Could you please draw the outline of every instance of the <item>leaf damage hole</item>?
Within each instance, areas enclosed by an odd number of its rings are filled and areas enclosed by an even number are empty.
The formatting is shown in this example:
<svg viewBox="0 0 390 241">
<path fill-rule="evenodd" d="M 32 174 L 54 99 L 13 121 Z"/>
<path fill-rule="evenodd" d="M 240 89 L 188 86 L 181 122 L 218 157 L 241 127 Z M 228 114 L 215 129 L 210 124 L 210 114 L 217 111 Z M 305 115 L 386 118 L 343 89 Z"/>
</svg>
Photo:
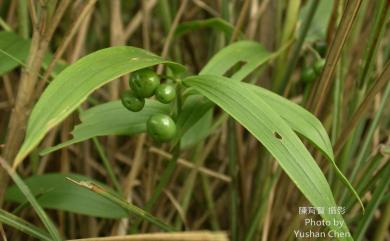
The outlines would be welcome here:
<svg viewBox="0 0 390 241">
<path fill-rule="evenodd" d="M 275 131 L 274 134 L 274 135 L 277 139 L 282 140 L 282 137 L 279 133 Z"/>
<path fill-rule="evenodd" d="M 224 74 L 225 77 L 231 77 L 237 72 L 246 64 L 247 64 L 247 61 L 240 61 L 242 60 L 239 61 L 229 68 Z"/>
</svg>

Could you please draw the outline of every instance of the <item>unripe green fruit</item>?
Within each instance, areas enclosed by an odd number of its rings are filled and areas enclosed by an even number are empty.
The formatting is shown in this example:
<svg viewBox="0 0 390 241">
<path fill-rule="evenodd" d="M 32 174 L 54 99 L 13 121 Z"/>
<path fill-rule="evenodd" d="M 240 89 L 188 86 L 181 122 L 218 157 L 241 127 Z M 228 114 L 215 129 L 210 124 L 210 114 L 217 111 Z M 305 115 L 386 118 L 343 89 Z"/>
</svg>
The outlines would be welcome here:
<svg viewBox="0 0 390 241">
<path fill-rule="evenodd" d="M 171 102 L 175 99 L 176 95 L 176 90 L 174 85 L 170 84 L 162 84 L 158 86 L 155 92 L 155 95 L 158 101 L 159 101 L 166 104 Z"/>
<path fill-rule="evenodd" d="M 302 81 L 307 82 L 311 82 L 315 80 L 317 76 L 313 68 L 309 67 L 305 67 L 305 69 L 304 67 L 301 73 L 301 77 Z"/>
<path fill-rule="evenodd" d="M 323 59 L 320 60 L 315 62 L 313 67 L 316 74 L 320 74 L 322 71 L 325 65 L 325 60 Z"/>
<path fill-rule="evenodd" d="M 136 96 L 132 90 L 125 90 L 121 95 L 121 101 L 124 107 L 125 107 L 129 110 L 135 112 L 137 112 L 142 110 L 145 104 L 145 99 Z"/>
<path fill-rule="evenodd" d="M 168 115 L 164 114 L 154 114 L 148 119 L 147 124 L 147 132 L 155 141 L 162 142 L 168 141 L 172 139 L 175 136 L 176 132 L 176 125 L 175 123 Z"/>
<path fill-rule="evenodd" d="M 326 42 L 321 40 L 322 41 L 319 41 L 315 42 L 313 47 L 314 47 L 315 50 L 319 53 L 321 57 L 325 57 L 327 49 L 327 44 Z"/>
<path fill-rule="evenodd" d="M 159 86 L 160 82 L 160 78 L 153 70 L 149 69 L 143 69 L 133 73 L 130 78 L 129 83 L 130 86 L 137 96 L 144 98 L 152 97 L 157 87 Z"/>
</svg>

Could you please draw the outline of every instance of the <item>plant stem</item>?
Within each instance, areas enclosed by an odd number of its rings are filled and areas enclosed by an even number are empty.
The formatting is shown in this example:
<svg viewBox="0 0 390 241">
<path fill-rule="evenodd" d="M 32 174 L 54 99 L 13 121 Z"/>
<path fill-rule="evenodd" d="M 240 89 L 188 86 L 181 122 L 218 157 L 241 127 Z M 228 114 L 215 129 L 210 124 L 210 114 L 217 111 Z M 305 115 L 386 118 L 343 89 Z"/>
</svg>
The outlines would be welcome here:
<svg viewBox="0 0 390 241">
<path fill-rule="evenodd" d="M 233 119 L 229 118 L 228 123 L 228 137 L 227 143 L 228 155 L 228 159 L 229 173 L 232 181 L 229 186 L 230 196 L 230 221 L 231 241 L 238 241 L 238 201 L 237 178 L 237 164 L 236 137 L 235 133 L 236 129 L 235 127 L 235 123 Z"/>
<path fill-rule="evenodd" d="M 367 156 L 367 153 L 369 149 L 374 133 L 378 126 L 381 117 L 385 109 L 388 105 L 388 101 L 390 96 L 390 81 L 387 85 L 387 86 L 383 95 L 381 103 L 379 109 L 376 111 L 375 116 L 364 139 L 364 141 L 362 145 L 359 150 L 360 150 L 354 166 L 353 167 L 352 172 L 349 178 L 352 182 L 356 179 L 355 178 L 357 171 L 360 167 L 363 161 Z"/>
<path fill-rule="evenodd" d="M 20 35 L 27 39 L 29 35 L 29 24 L 28 11 L 27 0 L 18 0 L 18 9 L 19 27 L 19 31 Z"/>
<path fill-rule="evenodd" d="M 383 211 L 381 219 L 378 226 L 377 226 L 373 240 L 374 241 L 381 241 L 385 240 L 386 235 L 388 235 L 387 233 L 388 231 L 388 227 L 390 223 L 390 201 L 387 201 L 384 211 Z"/>
<path fill-rule="evenodd" d="M 309 103 L 311 108 L 316 115 L 319 116 L 328 93 L 329 88 L 332 83 L 332 79 L 335 69 L 340 57 L 343 48 L 346 42 L 348 36 L 351 31 L 353 24 L 357 17 L 362 1 L 363 0 L 351 0 L 348 1 L 336 34 L 332 43 L 330 49 L 326 58 L 326 63 L 323 70 L 316 89 L 312 93 Z"/>
<path fill-rule="evenodd" d="M 92 139 L 97 151 L 102 160 L 104 166 L 115 188 L 118 192 L 118 193 L 122 195 L 122 189 L 119 183 L 113 170 L 112 166 L 105 153 L 99 141 L 96 137 L 92 138 Z"/>
<path fill-rule="evenodd" d="M 282 94 L 297 64 L 299 57 L 300 52 L 304 42 L 306 36 L 313 19 L 319 4 L 319 0 L 312 0 L 311 3 L 308 15 L 307 16 L 303 23 L 302 29 L 300 33 L 296 43 L 294 46 L 291 59 L 290 60 L 286 70 L 280 83 L 278 87 L 277 88 L 277 92 Z"/>
<path fill-rule="evenodd" d="M 43 230 L 35 226 L 16 216 L 11 213 L 7 212 L 4 210 L 0 209 L 0 222 L 4 224 L 8 225 L 25 233 L 40 240 L 50 241 L 52 240 L 50 236 Z"/>
<path fill-rule="evenodd" d="M 356 229 L 354 236 L 355 241 L 361 241 L 364 237 L 365 232 L 367 229 L 373 217 L 374 213 L 380 202 L 388 187 L 390 183 L 390 165 L 387 165 L 385 171 L 383 172 L 378 185 L 373 193 L 372 198 L 367 208 L 367 211 L 364 217 L 365 218 L 360 219 L 360 221 Z"/>
<path fill-rule="evenodd" d="M 2 166 L 18 187 L 23 195 L 25 196 L 48 231 L 52 239 L 56 241 L 60 241 L 62 240 L 60 234 L 59 234 L 57 229 L 51 220 L 47 215 L 43 209 L 39 204 L 34 196 L 31 192 L 27 185 L 24 182 L 14 170 L 12 170 L 7 161 L 0 157 L 0 165 Z"/>
</svg>

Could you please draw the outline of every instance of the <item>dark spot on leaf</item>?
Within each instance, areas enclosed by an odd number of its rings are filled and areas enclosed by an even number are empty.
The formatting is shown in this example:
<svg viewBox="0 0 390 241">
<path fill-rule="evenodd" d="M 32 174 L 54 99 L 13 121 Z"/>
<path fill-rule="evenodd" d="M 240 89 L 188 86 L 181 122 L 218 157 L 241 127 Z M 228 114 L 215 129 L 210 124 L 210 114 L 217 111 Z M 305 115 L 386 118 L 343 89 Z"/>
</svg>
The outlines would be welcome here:
<svg viewBox="0 0 390 241">
<path fill-rule="evenodd" d="M 225 77 L 231 77 L 244 66 L 247 62 L 245 61 L 239 61 L 236 63 L 227 70 L 224 74 Z"/>
<path fill-rule="evenodd" d="M 282 138 L 278 132 L 274 132 L 274 135 L 277 139 L 282 140 Z"/>
</svg>

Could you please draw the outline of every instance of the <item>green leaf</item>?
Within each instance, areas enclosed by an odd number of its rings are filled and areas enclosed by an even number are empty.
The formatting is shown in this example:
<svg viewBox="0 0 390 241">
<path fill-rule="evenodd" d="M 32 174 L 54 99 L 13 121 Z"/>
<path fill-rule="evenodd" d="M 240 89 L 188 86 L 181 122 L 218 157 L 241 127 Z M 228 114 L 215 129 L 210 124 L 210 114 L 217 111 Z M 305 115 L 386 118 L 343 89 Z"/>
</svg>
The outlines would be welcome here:
<svg viewBox="0 0 390 241">
<path fill-rule="evenodd" d="M 210 124 L 212 121 L 213 113 L 213 109 L 208 109 L 210 110 L 204 114 L 198 121 L 194 122 L 194 123 L 191 128 L 190 128 L 186 131 L 185 132 L 181 139 L 180 148 L 182 149 L 186 149 L 198 143 L 202 140 L 206 138 L 209 134 L 211 134 Z M 196 109 L 194 109 L 194 111 L 199 111 Z"/>
<path fill-rule="evenodd" d="M 97 136 L 120 135 L 133 135 L 147 131 L 146 130 L 146 122 L 151 115 L 157 113 L 169 113 L 169 106 L 153 100 L 146 99 L 145 108 L 139 112 L 132 112 L 123 107 L 121 101 L 114 101 L 99 105 L 96 106 L 81 113 L 80 117 L 81 123 L 77 125 L 72 132 L 73 138 L 70 140 L 55 146 L 44 149 L 40 154 L 45 155 L 49 153 L 65 147 Z"/>
<path fill-rule="evenodd" d="M 68 180 L 74 184 L 78 185 L 78 186 L 95 193 L 108 200 L 120 206 L 131 214 L 138 216 L 140 218 L 150 222 L 154 224 L 163 230 L 170 232 L 175 231 L 175 229 L 157 217 L 154 216 L 148 212 L 130 203 L 118 196 L 109 191 L 105 188 L 91 181 L 83 181 L 77 180 L 67 177 Z"/>
<path fill-rule="evenodd" d="M 327 29 L 332 12 L 334 1 L 332 0 L 321 0 L 320 2 L 319 0 L 319 5 L 317 10 L 312 21 L 312 23 L 308 31 L 305 39 L 308 41 L 323 40 L 327 37 L 326 36 Z M 302 9 L 299 17 L 301 22 L 302 21 L 307 18 L 305 17 L 308 15 L 309 11 L 310 4 L 305 4 L 302 8 Z"/>
<path fill-rule="evenodd" d="M 53 240 L 58 241 L 62 240 L 60 234 L 59 234 L 57 229 L 52 221 L 47 215 L 34 196 L 29 188 L 19 176 L 9 165 L 5 160 L 0 157 L 0 163 L 3 168 L 4 168 L 11 178 L 15 183 L 22 196 L 29 202 L 44 225 L 48 231 L 50 235 Z"/>
<path fill-rule="evenodd" d="M 273 110 L 284 119 L 291 128 L 302 135 L 308 139 L 324 153 L 328 159 L 334 161 L 334 156 L 331 142 L 325 129 L 320 121 L 311 113 L 299 105 L 292 102 L 287 99 L 280 96 L 266 89 L 253 85 L 249 84 L 245 84 L 246 87 L 262 98 L 262 100 L 272 107 Z"/>
<path fill-rule="evenodd" d="M 25 65 L 28 56 L 31 43 L 31 39 L 25 39 L 18 35 L 13 32 L 0 32 L 0 76 L 12 70 L 20 65 Z M 62 71 L 66 66 L 64 63 L 57 63 L 54 67 L 52 74 L 55 75 Z M 43 65 L 44 68 L 47 68 L 52 58 L 52 53 L 47 53 L 44 58 Z"/>
<path fill-rule="evenodd" d="M 72 139 L 52 147 L 47 148 L 41 151 L 39 155 L 46 155 L 52 152 L 73 144 L 81 142 L 97 136 L 122 135 L 127 135 L 129 136 L 145 132 L 147 119 L 153 114 L 158 113 L 163 113 L 168 114 L 170 110 L 169 105 L 163 104 L 157 101 L 150 99 L 146 99 L 146 103 L 144 109 L 139 112 L 132 112 L 123 107 L 121 101 L 114 101 L 99 105 L 85 111 L 80 114 L 81 123 L 75 126 L 72 132 Z M 200 96 L 190 96 L 191 101 L 187 102 L 184 106 L 187 107 L 179 117 L 177 123 L 178 133 L 185 133 L 182 139 L 182 144 L 183 148 L 189 147 L 208 135 L 209 131 L 204 125 L 211 123 L 211 113 L 204 115 L 203 110 L 210 110 L 212 103 L 202 98 L 203 103 L 198 101 Z M 195 122 L 190 121 L 199 114 L 203 116 L 200 120 L 196 119 Z M 193 125 L 192 131 L 186 132 Z M 200 111 L 199 105 L 203 106 Z"/>
<path fill-rule="evenodd" d="M 174 37 L 176 38 L 181 36 L 189 32 L 192 32 L 201 29 L 206 28 L 210 28 L 219 31 L 223 32 L 228 36 L 232 34 L 234 30 L 234 26 L 232 25 L 228 22 L 220 18 L 209 18 L 209 19 L 184 22 L 178 25 L 176 29 Z"/>
<path fill-rule="evenodd" d="M 122 46 L 103 49 L 84 57 L 68 67 L 57 76 L 46 89 L 33 109 L 28 123 L 25 140 L 18 153 L 14 161 L 14 166 L 17 166 L 28 154 L 32 149 L 36 147 L 43 138 L 47 132 L 64 119 L 80 105 L 93 91 L 112 80 L 136 70 L 164 63 L 170 65 L 174 71 L 181 71 L 185 69 L 182 66 L 165 60 L 151 53 L 138 48 Z"/>
<path fill-rule="evenodd" d="M 322 207 L 326 210 L 331 207 L 337 207 L 329 185 L 325 177 L 309 152 L 298 137 L 287 123 L 258 95 L 257 95 L 244 84 L 236 81 L 230 81 L 225 77 L 209 76 L 195 76 L 186 78 L 183 82 L 188 86 L 192 87 L 208 98 L 219 106 L 243 126 L 263 144 L 279 163 L 282 168 L 310 202 L 314 207 Z M 330 222 L 329 228 L 337 232 L 349 232 L 348 228 L 340 214 L 332 215 L 327 212 L 321 215 L 323 219 Z M 334 219 L 344 223 L 341 228 L 334 225 Z M 349 236 L 339 240 L 353 240 Z"/>
<path fill-rule="evenodd" d="M 91 178 L 75 174 L 52 173 L 43 175 L 30 177 L 25 180 L 26 185 L 29 187 L 34 196 L 38 196 L 38 202 L 42 207 L 46 208 L 66 211 L 76 213 L 105 218 L 122 218 L 128 215 L 126 210 L 95 193 L 89 191 L 81 187 L 74 185 L 68 181 L 65 177 L 75 178 L 81 180 L 89 181 Z M 23 203 L 27 200 L 16 186 L 12 186 L 7 189 L 5 197 L 6 201 L 11 201 L 19 203 Z"/>
<path fill-rule="evenodd" d="M 4 210 L 0 209 L 0 223 L 2 223 L 8 225 L 25 233 L 40 240 L 50 241 L 52 240 L 48 234 L 43 230 L 28 222 L 16 216 L 15 215 Z"/>
<path fill-rule="evenodd" d="M 241 81 L 257 68 L 271 59 L 274 55 L 269 52 L 259 43 L 252 41 L 238 41 L 224 48 L 214 55 L 200 73 L 201 74 L 209 74 L 222 76 L 228 71 L 235 68 L 237 64 L 242 63 L 231 77 L 237 81 Z M 178 121 L 178 127 L 184 135 L 182 139 L 182 146 L 187 147 L 196 143 L 209 134 L 212 122 L 212 110 L 207 111 L 207 108 L 212 109 L 212 105 L 201 96 L 191 98 L 198 98 L 198 102 L 203 104 L 196 105 L 184 103 L 183 112 Z M 185 119 L 187 127 L 183 128 L 181 122 L 184 122 Z M 185 113 L 192 114 L 187 116 Z M 191 141 L 189 137 L 193 138 Z"/>
<path fill-rule="evenodd" d="M 183 147 L 187 147 L 207 136 L 209 133 L 209 127 L 212 120 L 211 117 L 211 110 L 213 106 L 213 103 L 209 101 L 202 96 L 198 95 L 190 95 L 186 100 L 183 106 L 183 109 L 178 117 L 176 122 L 177 128 L 177 134 L 175 140 L 172 142 L 175 144 L 181 139 Z M 190 134 L 187 135 L 188 130 L 192 130 Z"/>
<path fill-rule="evenodd" d="M 381 201 L 388 190 L 388 189 L 390 185 L 390 164 L 388 163 L 387 163 L 382 167 L 384 170 L 379 179 L 377 186 L 371 195 L 372 195 L 367 208 L 367 213 L 361 217 L 357 226 L 356 231 L 354 234 L 354 238 L 358 241 L 363 240 L 365 234 L 371 222 L 374 217 L 375 212 L 380 204 Z"/>
<path fill-rule="evenodd" d="M 235 71 L 231 78 L 237 81 L 241 81 L 258 67 L 270 60 L 270 59 L 275 56 L 268 51 L 260 44 L 256 42 L 252 41 L 239 41 L 228 46 L 224 48 L 211 58 L 207 65 L 203 68 L 199 74 L 209 74 L 223 76 L 229 69 L 234 68 L 235 65 L 241 62 L 242 66 L 237 66 L 239 69 Z"/>
<path fill-rule="evenodd" d="M 10 71 L 20 65 L 27 58 L 29 50 L 30 44 L 30 40 L 27 40 L 12 32 L 2 31 L 0 34 L 0 76 Z"/>
<path fill-rule="evenodd" d="M 263 99 L 268 105 L 272 107 L 275 112 L 284 119 L 289 126 L 295 131 L 302 135 L 318 148 L 326 157 L 335 170 L 338 176 L 358 201 L 364 212 L 364 206 L 358 194 L 351 184 L 337 166 L 335 162 L 332 145 L 325 129 L 320 121 L 311 113 L 302 107 L 268 90 L 249 84 L 245 84 L 247 88 L 248 88 Z"/>
</svg>

